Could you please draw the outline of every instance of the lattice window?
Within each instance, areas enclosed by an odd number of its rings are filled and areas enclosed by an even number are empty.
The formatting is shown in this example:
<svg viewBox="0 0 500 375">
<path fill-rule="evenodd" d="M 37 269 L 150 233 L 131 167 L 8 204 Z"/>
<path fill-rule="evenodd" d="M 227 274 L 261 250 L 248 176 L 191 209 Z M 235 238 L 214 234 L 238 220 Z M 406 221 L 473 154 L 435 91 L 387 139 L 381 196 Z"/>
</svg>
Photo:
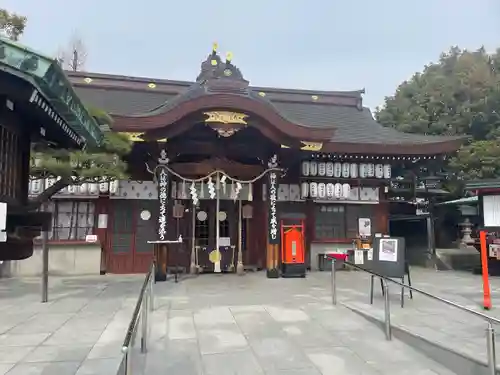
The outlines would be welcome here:
<svg viewBox="0 0 500 375">
<path fill-rule="evenodd" d="M 50 210 L 53 214 L 53 225 L 52 232 L 49 238 L 53 240 L 85 240 L 86 236 L 92 234 L 94 230 L 96 219 L 94 203 L 89 201 L 55 201 L 50 203 Z"/>
<path fill-rule="evenodd" d="M 375 213 L 374 211 L 375 205 L 357 205 L 353 204 L 349 205 L 326 204 L 316 206 L 315 219 L 315 238 L 320 240 L 323 239 L 352 239 L 358 237 L 358 218 L 371 218 L 372 226 L 374 225 Z"/>
<path fill-rule="evenodd" d="M 327 204 L 329 205 L 321 205 L 316 207 L 315 218 L 315 235 L 316 239 L 342 239 L 347 237 L 346 234 L 345 205 Z"/>
<path fill-rule="evenodd" d="M 11 130 L 0 124 L 0 196 L 4 196 L 15 199 L 19 199 L 21 191 L 22 155 L 19 154 L 19 144 L 20 140 L 18 135 Z"/>
<path fill-rule="evenodd" d="M 210 237 L 210 222 L 207 211 L 198 211 L 197 214 L 195 224 L 195 246 L 208 246 Z"/>
</svg>

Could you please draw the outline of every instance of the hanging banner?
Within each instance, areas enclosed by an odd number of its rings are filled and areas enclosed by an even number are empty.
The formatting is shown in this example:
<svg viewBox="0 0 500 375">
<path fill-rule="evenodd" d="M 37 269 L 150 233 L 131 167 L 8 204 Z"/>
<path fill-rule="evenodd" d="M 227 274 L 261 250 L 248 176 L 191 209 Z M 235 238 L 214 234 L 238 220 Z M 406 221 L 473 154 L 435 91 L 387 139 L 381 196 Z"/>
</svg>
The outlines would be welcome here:
<svg viewBox="0 0 500 375">
<path fill-rule="evenodd" d="M 159 206 L 158 225 L 158 237 L 160 241 L 166 241 L 168 217 L 167 219 L 168 205 L 168 195 L 169 197 L 168 188 L 168 171 L 160 166 L 158 169 L 158 174 L 157 178 L 158 188 Z"/>
<path fill-rule="evenodd" d="M 277 200 L 277 191 L 279 184 L 278 178 L 279 179 L 278 175 L 276 171 L 271 171 L 268 175 L 267 193 L 268 213 L 268 243 L 273 245 L 280 244 L 279 233 L 278 221 Z"/>
</svg>

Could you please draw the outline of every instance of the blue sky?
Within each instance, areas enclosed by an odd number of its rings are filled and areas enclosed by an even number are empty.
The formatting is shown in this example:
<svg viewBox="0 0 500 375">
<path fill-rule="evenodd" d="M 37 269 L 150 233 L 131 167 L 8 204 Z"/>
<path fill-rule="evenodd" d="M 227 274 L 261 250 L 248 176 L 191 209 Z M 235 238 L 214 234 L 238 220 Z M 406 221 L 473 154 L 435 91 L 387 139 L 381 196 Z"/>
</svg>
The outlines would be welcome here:
<svg viewBox="0 0 500 375">
<path fill-rule="evenodd" d="M 213 41 L 218 41 L 221 52 L 231 51 L 234 55 L 234 62 L 253 85 L 332 90 L 345 90 L 366 88 L 365 105 L 373 108 L 383 102 L 384 96 L 393 94 L 397 85 L 428 63 L 437 59 L 442 51 L 453 45 L 469 48 L 477 48 L 481 45 L 492 51 L 500 46 L 500 0 L 422 0 L 416 1 L 378 0 L 267 0 L 239 1 L 217 0 L 204 1 L 200 0 L 167 1 L 153 0 L 85 0 L 79 1 L 57 0 L 2 0 L 0 7 L 26 15 L 28 19 L 28 26 L 22 42 L 46 53 L 56 55 L 58 49 L 66 44 L 75 30 L 83 37 L 88 53 L 86 71 L 186 80 L 193 80 L 199 72 L 199 65 L 209 52 Z"/>
</svg>

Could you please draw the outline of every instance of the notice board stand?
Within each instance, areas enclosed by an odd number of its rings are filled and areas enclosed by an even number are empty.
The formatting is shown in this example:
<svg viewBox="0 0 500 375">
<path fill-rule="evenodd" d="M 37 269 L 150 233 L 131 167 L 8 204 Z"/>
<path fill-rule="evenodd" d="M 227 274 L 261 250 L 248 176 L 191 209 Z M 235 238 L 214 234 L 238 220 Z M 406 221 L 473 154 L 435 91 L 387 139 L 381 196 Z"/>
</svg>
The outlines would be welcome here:
<svg viewBox="0 0 500 375">
<path fill-rule="evenodd" d="M 367 270 L 388 278 L 400 279 L 404 285 L 406 275 L 408 281 L 408 285 L 411 286 L 410 268 L 405 256 L 406 249 L 405 244 L 405 238 L 401 237 L 393 237 L 386 236 L 382 237 L 375 237 L 373 240 L 373 248 L 364 252 L 363 256 L 364 264 L 363 268 Z M 374 280 L 375 276 L 371 274 L 370 281 L 370 304 L 373 304 L 374 286 Z M 404 286 L 401 289 L 401 307 L 404 307 Z M 414 298 L 410 289 L 410 299 Z M 383 284 L 380 278 L 381 288 Z M 384 292 L 382 287 L 382 294 Z"/>
</svg>

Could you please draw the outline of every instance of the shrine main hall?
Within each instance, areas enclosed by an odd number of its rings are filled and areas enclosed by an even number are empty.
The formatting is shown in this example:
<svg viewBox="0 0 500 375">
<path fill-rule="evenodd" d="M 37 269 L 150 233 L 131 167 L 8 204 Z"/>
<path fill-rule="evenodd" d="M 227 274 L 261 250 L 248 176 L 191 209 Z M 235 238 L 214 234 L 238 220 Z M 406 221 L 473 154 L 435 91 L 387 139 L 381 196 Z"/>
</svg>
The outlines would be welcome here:
<svg viewBox="0 0 500 375">
<path fill-rule="evenodd" d="M 442 137 L 402 133 L 377 123 L 369 109 L 363 105 L 363 91 L 324 91 L 254 87 L 233 62 L 231 54 L 222 58 L 215 48 L 202 63 L 196 79 L 192 82 L 80 72 L 66 72 L 75 90 L 85 104 L 105 111 L 113 117 L 112 131 L 127 133 L 135 143 L 128 159 L 130 180 L 113 182 L 106 186 L 91 184 L 67 188 L 52 199 L 53 227 L 51 238 L 51 254 L 90 244 L 85 239 L 97 234 L 98 244 L 94 259 L 95 272 L 124 273 L 146 272 L 154 255 L 166 252 L 162 267 L 180 269 L 184 272 L 244 272 L 250 269 L 265 269 L 269 277 L 278 277 L 283 269 L 298 264 L 314 270 L 321 266 L 321 254 L 331 250 L 352 248 L 354 242 L 380 234 L 388 234 L 392 200 L 396 195 L 394 181 L 412 171 L 437 168 L 445 157 L 459 148 L 463 140 L 458 137 Z M 46 182 L 31 183 L 30 195 L 39 193 Z M 175 241 L 181 235 L 183 244 L 161 245 L 150 241 Z"/>
</svg>

